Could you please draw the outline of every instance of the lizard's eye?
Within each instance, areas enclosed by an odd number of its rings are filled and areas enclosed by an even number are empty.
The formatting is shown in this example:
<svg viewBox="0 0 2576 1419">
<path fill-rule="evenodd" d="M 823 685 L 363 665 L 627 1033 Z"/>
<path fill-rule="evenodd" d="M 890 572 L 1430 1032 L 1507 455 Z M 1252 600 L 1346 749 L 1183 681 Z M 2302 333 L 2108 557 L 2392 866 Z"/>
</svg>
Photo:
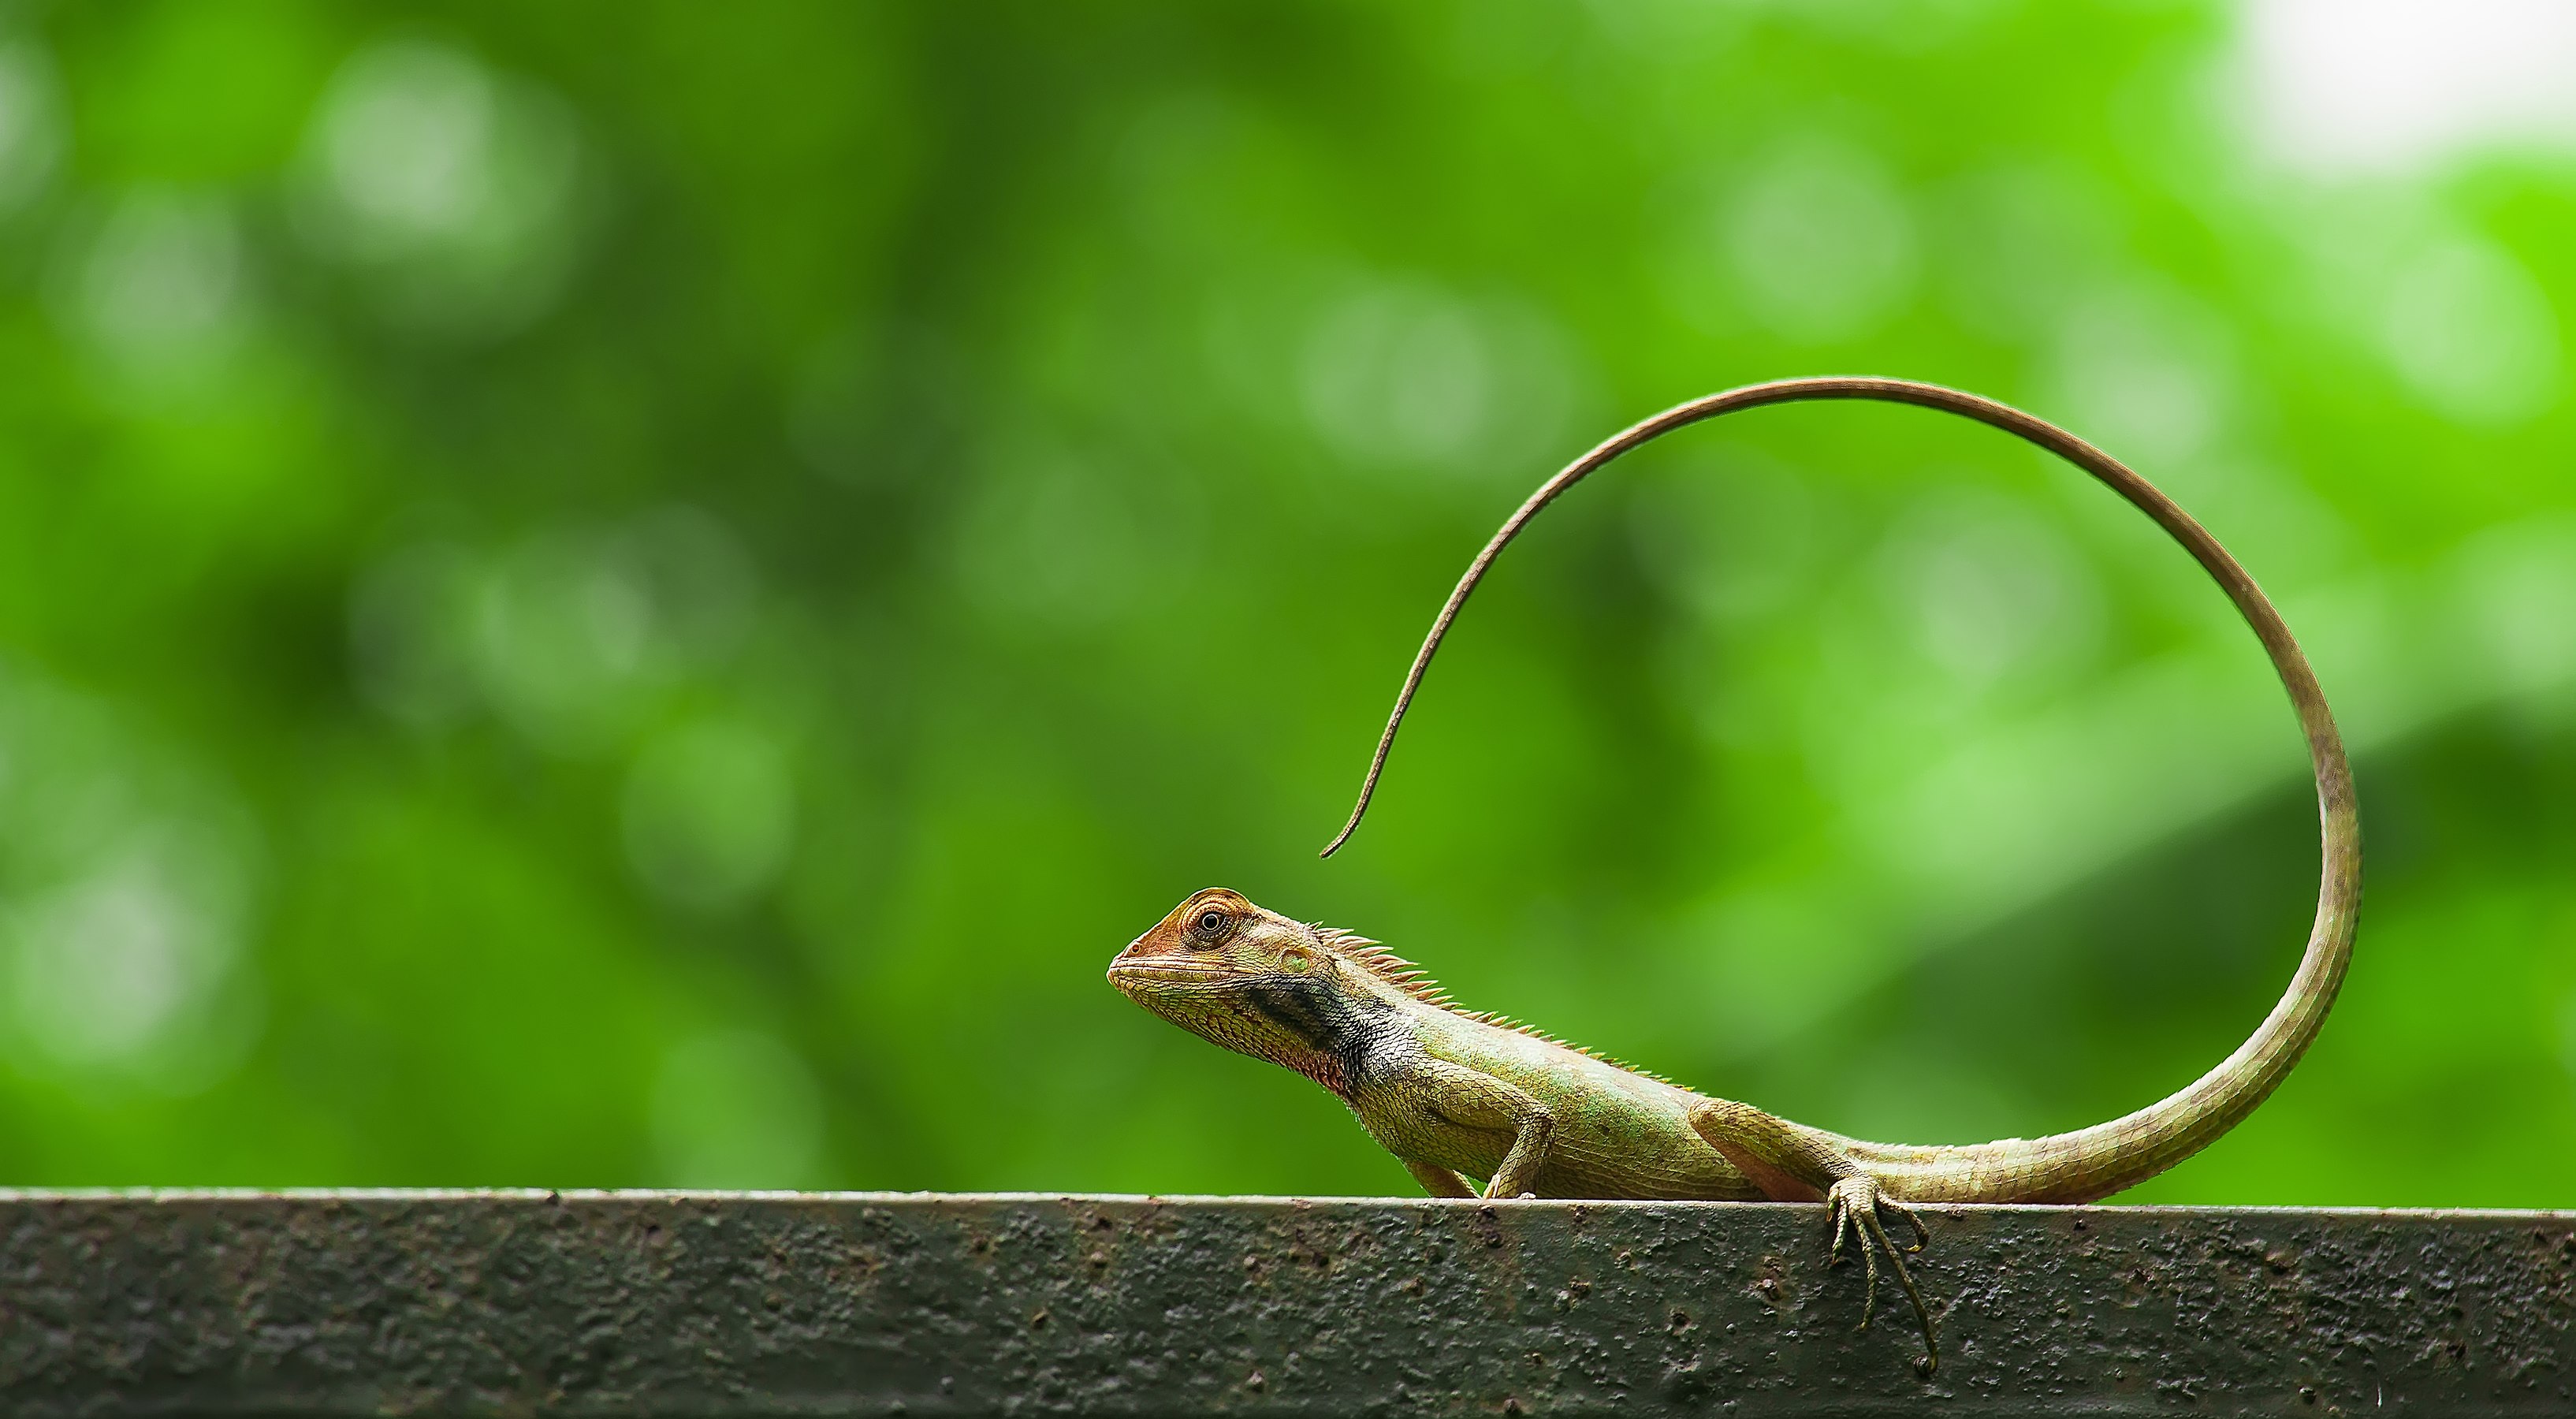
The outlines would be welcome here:
<svg viewBox="0 0 2576 1419">
<path fill-rule="evenodd" d="M 1218 910 L 1211 909 L 1201 913 L 1196 922 L 1197 930 L 1202 937 L 1212 940 L 1223 933 L 1229 921 L 1227 914 Z"/>
</svg>

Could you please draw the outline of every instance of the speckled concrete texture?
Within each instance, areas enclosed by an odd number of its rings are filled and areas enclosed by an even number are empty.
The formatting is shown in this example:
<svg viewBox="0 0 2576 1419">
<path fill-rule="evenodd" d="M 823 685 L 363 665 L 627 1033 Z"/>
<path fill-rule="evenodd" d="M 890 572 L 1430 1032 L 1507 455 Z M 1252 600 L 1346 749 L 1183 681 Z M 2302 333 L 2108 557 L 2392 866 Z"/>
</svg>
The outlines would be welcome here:
<svg viewBox="0 0 2576 1419">
<path fill-rule="evenodd" d="M 1858 1267 L 1826 1268 L 1822 1209 L 1779 1205 L 918 1195 L 547 1194 L 543 1193 L 0 1194 L 0 1411 L 14 1416 L 492 1414 L 496 1415 L 1523 1414 L 2564 1414 L 2576 1412 L 2576 1214 L 2116 1208 L 1940 1208 L 1917 1276 L 1939 1308 L 1944 1364 L 1925 1379 L 1911 1315 L 1891 1288 L 1864 1333 Z"/>
</svg>

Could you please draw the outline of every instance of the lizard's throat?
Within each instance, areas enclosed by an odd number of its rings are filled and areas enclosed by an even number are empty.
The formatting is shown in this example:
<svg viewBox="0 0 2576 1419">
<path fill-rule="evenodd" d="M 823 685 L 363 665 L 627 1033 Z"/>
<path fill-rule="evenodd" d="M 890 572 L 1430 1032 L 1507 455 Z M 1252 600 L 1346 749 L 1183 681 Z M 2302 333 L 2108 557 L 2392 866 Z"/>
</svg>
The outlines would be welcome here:
<svg viewBox="0 0 2576 1419">
<path fill-rule="evenodd" d="M 1289 1068 L 1337 1092 L 1345 1092 L 1365 1049 L 1371 1022 L 1387 1008 L 1380 1001 L 1355 999 L 1327 978 L 1286 976 L 1252 981 L 1205 995 L 1188 1011 L 1159 1011 L 1178 1024 L 1221 1046 Z"/>
</svg>

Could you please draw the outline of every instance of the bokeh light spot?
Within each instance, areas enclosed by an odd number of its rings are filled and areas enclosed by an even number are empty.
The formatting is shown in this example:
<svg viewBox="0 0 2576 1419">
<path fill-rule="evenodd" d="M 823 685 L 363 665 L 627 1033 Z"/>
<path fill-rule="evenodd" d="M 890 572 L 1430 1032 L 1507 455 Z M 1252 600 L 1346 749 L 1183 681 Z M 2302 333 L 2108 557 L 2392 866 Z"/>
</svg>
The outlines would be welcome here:
<svg viewBox="0 0 2576 1419">
<path fill-rule="evenodd" d="M 2522 264 L 2493 243 L 2463 239 L 2440 243 L 2421 253 L 2399 271 L 2386 306 L 2384 337 L 2388 357 L 2410 391 L 2435 412 L 2469 425 L 2504 425 L 2525 421 L 2556 403 L 2562 392 L 2562 356 L 2559 329 L 2545 293 Z"/>
<path fill-rule="evenodd" d="M 227 204 L 210 194 L 146 188 L 126 193 L 110 206 L 77 260 L 65 293 L 77 330 L 122 373 L 170 377 L 199 371 L 229 351 L 239 341 L 247 317 L 241 233 Z"/>
<path fill-rule="evenodd" d="M 1814 141 L 1796 145 L 1775 155 L 1748 178 L 1736 196 L 1727 221 L 1725 248 L 1747 309 L 1773 332 L 1802 343 L 1828 343 L 1866 334 L 1896 314 L 1911 296 L 1918 264 L 1914 224 L 1905 196 L 1874 157 L 1841 144 Z"/>
<path fill-rule="evenodd" d="M 638 881 L 657 897 L 692 910 L 719 911 L 737 907 L 776 878 L 793 843 L 794 797 L 784 751 L 774 738 L 742 723 L 706 722 L 683 727 L 650 741 L 629 772 L 623 799 L 623 827 L 628 859 Z"/>
<path fill-rule="evenodd" d="M 1978 688 L 2013 674 L 2066 666 L 2092 647 L 2100 630 L 2100 593 L 2089 567 L 2067 539 L 2016 501 L 1997 497 L 1935 496 L 1915 505 L 1893 530 L 1878 555 L 1881 586 L 1922 654 L 1964 685 Z"/>
<path fill-rule="evenodd" d="M 570 261 L 580 146 L 562 102 L 531 85 L 497 76 L 471 55 L 449 46 L 405 38 L 370 46 L 347 61 L 320 102 L 307 143 L 301 197 L 305 229 L 316 246 L 365 273 L 385 311 L 407 330 L 448 335 L 489 336 L 510 332 L 542 312 L 561 286 Z"/>
<path fill-rule="evenodd" d="M 1493 459 L 1553 438 L 1572 401 L 1574 377 L 1561 335 L 1542 317 L 1523 308 L 1477 303 L 1421 283 L 1391 280 L 1367 286 L 1324 308 L 1306 341 L 1300 383 L 1308 416 L 1332 450 L 1363 467 L 1409 467 L 1458 472 L 1491 472 Z"/>
<path fill-rule="evenodd" d="M 0 216 L 10 213 L 40 193 L 57 166 L 64 143 L 62 115 L 56 80 L 46 55 L 30 43 L 21 41 L 0 43 Z"/>
</svg>

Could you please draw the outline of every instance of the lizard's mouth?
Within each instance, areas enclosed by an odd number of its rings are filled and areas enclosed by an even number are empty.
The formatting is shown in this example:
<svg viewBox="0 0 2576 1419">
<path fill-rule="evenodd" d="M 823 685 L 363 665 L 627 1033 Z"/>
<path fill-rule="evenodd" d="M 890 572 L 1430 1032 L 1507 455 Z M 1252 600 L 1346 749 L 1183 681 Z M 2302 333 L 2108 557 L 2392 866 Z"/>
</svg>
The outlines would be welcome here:
<svg viewBox="0 0 2576 1419">
<path fill-rule="evenodd" d="M 1225 973 L 1222 967 L 1212 963 L 1206 965 L 1177 963 L 1168 961 L 1115 961 L 1108 969 L 1107 976 L 1112 984 L 1123 987 L 1133 984 L 1168 983 L 1185 984 L 1205 981 Z"/>
</svg>

